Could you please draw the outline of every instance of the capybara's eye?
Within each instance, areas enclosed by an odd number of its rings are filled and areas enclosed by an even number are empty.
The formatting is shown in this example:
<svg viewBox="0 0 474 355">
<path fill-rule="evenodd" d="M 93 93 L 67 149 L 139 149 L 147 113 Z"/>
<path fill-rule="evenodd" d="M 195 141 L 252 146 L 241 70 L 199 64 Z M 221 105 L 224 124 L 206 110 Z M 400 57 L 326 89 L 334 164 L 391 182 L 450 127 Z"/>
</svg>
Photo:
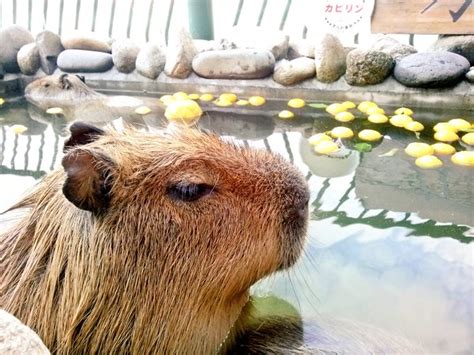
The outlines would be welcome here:
<svg viewBox="0 0 474 355">
<path fill-rule="evenodd" d="M 46 88 L 50 86 L 50 84 L 49 83 L 45 83 L 43 86 Z"/>
<path fill-rule="evenodd" d="M 185 183 L 181 183 L 175 184 L 168 187 L 167 192 L 170 197 L 177 200 L 188 202 L 194 201 L 215 191 L 215 187 L 205 184 Z"/>
</svg>

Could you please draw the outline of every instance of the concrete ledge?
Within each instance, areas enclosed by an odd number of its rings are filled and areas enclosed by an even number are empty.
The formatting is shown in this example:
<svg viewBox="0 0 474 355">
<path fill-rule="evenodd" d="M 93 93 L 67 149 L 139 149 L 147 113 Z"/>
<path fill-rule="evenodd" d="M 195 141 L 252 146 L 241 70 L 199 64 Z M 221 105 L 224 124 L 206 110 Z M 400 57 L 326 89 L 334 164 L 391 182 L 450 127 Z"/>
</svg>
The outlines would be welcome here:
<svg viewBox="0 0 474 355">
<path fill-rule="evenodd" d="M 104 73 L 83 73 L 89 86 L 99 91 L 108 93 L 134 95 L 157 95 L 179 91 L 203 93 L 207 92 L 216 94 L 224 92 L 233 92 L 242 96 L 261 95 L 268 99 L 277 99 L 286 100 L 293 97 L 297 97 L 313 101 L 330 102 L 350 100 L 355 101 L 371 100 L 384 105 L 406 105 L 416 107 L 442 107 L 448 109 L 474 110 L 474 85 L 466 81 L 461 82 L 456 87 L 441 89 L 432 89 L 410 88 L 404 86 L 391 77 L 380 84 L 363 87 L 349 86 L 343 77 L 336 82 L 329 84 L 322 83 L 314 79 L 307 80 L 294 86 L 286 87 L 275 82 L 270 78 L 258 80 L 219 80 L 202 78 L 193 73 L 186 79 L 177 79 L 168 77 L 163 73 L 155 80 L 148 79 L 135 72 L 128 74 L 122 74 L 114 68 Z M 35 76 L 29 76 L 8 74 L 3 81 L 0 81 L 0 94 L 6 94 L 21 90 L 30 82 L 46 74 L 39 71 Z M 58 69 L 57 74 L 62 73 Z"/>
</svg>

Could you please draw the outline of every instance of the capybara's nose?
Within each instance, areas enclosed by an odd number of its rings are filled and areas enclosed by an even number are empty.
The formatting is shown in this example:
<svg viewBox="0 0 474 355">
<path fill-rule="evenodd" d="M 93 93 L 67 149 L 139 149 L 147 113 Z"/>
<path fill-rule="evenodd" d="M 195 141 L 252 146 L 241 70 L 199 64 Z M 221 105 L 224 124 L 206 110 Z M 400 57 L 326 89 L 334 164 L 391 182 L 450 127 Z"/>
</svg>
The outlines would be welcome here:
<svg viewBox="0 0 474 355">
<path fill-rule="evenodd" d="M 296 207 L 297 215 L 301 218 L 306 218 L 308 213 L 309 197 L 309 193 L 306 193 L 301 199 L 299 203 L 294 207 Z"/>
</svg>

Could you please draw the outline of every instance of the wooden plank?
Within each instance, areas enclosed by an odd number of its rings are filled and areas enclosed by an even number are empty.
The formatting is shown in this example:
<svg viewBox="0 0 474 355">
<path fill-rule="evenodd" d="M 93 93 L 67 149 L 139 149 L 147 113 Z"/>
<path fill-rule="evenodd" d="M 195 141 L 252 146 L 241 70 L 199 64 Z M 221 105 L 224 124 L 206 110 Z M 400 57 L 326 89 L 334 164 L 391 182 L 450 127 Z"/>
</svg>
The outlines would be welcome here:
<svg viewBox="0 0 474 355">
<path fill-rule="evenodd" d="M 376 0 L 374 13 L 372 17 L 372 33 L 406 33 L 429 34 L 474 34 L 474 7 L 473 0 Z"/>
</svg>

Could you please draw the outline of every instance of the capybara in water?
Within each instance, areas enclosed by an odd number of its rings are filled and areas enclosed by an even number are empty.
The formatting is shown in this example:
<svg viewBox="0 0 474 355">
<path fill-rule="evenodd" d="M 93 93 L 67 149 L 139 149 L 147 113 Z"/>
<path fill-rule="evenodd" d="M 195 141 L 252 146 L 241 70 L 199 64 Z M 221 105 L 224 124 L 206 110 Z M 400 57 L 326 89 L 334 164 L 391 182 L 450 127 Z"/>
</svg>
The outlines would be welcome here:
<svg viewBox="0 0 474 355">
<path fill-rule="evenodd" d="M 107 96 L 97 92 L 86 85 L 84 76 L 64 73 L 63 74 L 46 76 L 36 80 L 27 85 L 25 89 L 25 97 L 27 101 L 45 111 L 49 108 L 55 107 L 59 107 L 63 110 L 63 114 L 69 122 L 80 120 L 92 123 L 100 123 L 109 122 L 120 117 L 133 124 L 138 120 L 143 125 L 142 117 L 134 112 L 136 108 L 144 105 L 149 107 L 153 111 L 147 115 L 148 120 L 153 119 L 158 120 L 163 118 L 164 111 L 165 107 L 159 100 L 147 98 L 136 98 L 128 96 Z"/>
<path fill-rule="evenodd" d="M 242 331 L 250 286 L 266 275 L 289 267 L 298 259 L 304 243 L 308 216 L 308 188 L 304 178 L 293 166 L 282 158 L 263 151 L 246 149 L 196 129 L 184 129 L 156 134 L 133 131 L 107 132 L 84 123 L 76 123 L 71 126 L 71 136 L 66 142 L 62 167 L 46 176 L 30 194 L 11 209 L 25 209 L 25 215 L 14 228 L 0 236 L 0 306 L 34 329 L 53 353 L 150 354 L 213 354 L 227 350 Z"/>
</svg>

